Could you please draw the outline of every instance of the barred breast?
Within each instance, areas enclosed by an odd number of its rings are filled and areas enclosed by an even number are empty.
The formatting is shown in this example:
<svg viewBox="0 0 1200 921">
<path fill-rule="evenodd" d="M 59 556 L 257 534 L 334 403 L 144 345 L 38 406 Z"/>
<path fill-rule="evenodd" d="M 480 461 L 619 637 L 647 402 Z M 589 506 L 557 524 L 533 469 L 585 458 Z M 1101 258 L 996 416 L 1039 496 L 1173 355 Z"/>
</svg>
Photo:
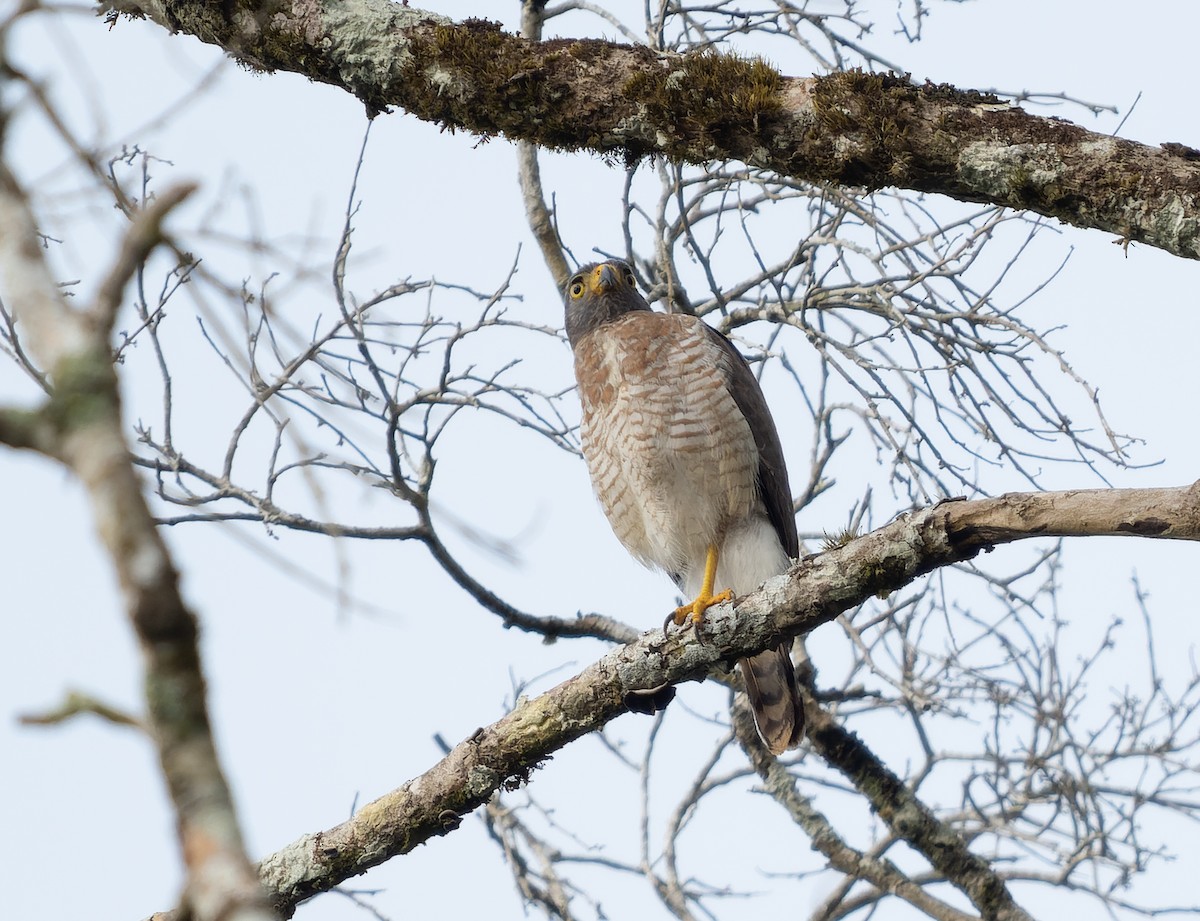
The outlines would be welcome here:
<svg viewBox="0 0 1200 921">
<path fill-rule="evenodd" d="M 730 356 L 709 337 L 700 320 L 686 315 L 637 312 L 628 314 L 589 333 L 576 346 L 576 368 L 582 406 L 581 439 L 594 490 L 618 539 L 638 560 L 679 577 L 703 560 L 709 544 L 720 544 L 732 526 L 763 514 L 757 491 L 758 454 L 751 429 L 728 389 Z"/>
</svg>

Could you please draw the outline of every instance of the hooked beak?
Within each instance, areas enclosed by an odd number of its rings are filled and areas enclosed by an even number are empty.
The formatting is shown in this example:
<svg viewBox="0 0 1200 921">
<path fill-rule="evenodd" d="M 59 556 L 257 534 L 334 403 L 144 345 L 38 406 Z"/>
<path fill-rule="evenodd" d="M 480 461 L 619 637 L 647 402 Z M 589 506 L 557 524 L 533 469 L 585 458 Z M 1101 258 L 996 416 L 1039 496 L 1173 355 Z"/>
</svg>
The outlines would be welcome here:
<svg viewBox="0 0 1200 921">
<path fill-rule="evenodd" d="M 617 287 L 621 281 L 620 273 L 609 263 L 601 263 L 592 271 L 591 286 L 596 293 L 603 294 Z"/>
</svg>

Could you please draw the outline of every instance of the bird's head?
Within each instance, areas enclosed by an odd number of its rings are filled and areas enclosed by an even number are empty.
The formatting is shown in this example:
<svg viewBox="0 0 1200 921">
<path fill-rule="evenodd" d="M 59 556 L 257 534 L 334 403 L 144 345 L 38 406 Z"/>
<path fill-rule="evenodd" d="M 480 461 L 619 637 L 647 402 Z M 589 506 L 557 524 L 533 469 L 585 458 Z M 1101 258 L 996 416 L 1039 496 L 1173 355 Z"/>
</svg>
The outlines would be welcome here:
<svg viewBox="0 0 1200 921">
<path fill-rule="evenodd" d="M 618 259 L 584 266 L 570 278 L 564 289 L 566 331 L 572 347 L 587 333 L 616 318 L 632 311 L 650 310 L 649 305 L 637 290 L 635 277 L 630 265 Z"/>
</svg>

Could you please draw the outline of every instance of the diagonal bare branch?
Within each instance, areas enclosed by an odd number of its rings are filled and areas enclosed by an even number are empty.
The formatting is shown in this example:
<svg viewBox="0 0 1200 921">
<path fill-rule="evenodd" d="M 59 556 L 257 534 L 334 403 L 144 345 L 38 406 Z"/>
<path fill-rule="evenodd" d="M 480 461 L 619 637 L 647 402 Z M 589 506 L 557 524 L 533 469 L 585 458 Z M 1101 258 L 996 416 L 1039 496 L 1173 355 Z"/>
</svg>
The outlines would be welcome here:
<svg viewBox="0 0 1200 921">
<path fill-rule="evenodd" d="M 361 808 L 354 817 L 335 827 L 306 836 L 266 858 L 260 866 L 261 877 L 277 909 L 287 917 L 300 902 L 457 827 L 462 817 L 486 802 L 497 791 L 526 783 L 542 761 L 564 746 L 627 712 L 625 701 L 631 691 L 705 678 L 712 670 L 778 643 L 781 637 L 807 633 L 875 595 L 891 593 L 936 568 L 967 559 L 996 543 L 1057 533 L 1156 536 L 1200 540 L 1200 483 L 1174 489 L 1085 491 L 1042 494 L 1015 494 L 988 500 L 948 502 L 906 516 L 842 546 L 804 560 L 730 608 L 714 609 L 705 625 L 703 642 L 688 633 L 651 631 L 615 650 L 539 697 L 521 699 L 507 716 L 475 732 L 425 773 Z M 977 903 L 995 907 L 1002 899 L 988 884 L 990 870 L 964 864 Z M 1021 535 L 1004 528 L 1014 509 L 1031 506 L 1040 510 L 1034 526 Z M 1161 530 L 1143 523 L 1160 519 L 1178 523 Z M 840 731 L 830 719 L 816 728 L 826 734 Z M 965 845 L 945 853 L 970 857 Z M 1086 507 L 1088 520 L 1082 525 L 1075 517 Z M 1005 917 L 1022 917 L 1016 908 Z M 954 835 L 939 824 L 940 833 Z"/>
<path fill-rule="evenodd" d="M 107 276 L 102 283 L 96 296 L 96 319 L 105 338 L 110 333 L 121 303 L 123 292 L 136 272 L 155 248 L 163 242 L 162 223 L 170 212 L 190 196 L 198 187 L 193 183 L 181 183 L 168 188 L 141 210 L 134 214 L 132 224 L 126 232 L 121 248 Z"/>
</svg>

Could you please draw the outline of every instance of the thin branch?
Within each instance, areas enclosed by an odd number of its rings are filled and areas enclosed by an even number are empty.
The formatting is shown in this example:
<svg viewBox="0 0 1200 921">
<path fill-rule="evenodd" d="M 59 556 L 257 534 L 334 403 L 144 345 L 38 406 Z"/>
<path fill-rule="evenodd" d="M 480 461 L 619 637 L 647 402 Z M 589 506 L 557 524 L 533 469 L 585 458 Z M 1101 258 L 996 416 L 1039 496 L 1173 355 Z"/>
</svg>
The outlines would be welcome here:
<svg viewBox="0 0 1200 921">
<path fill-rule="evenodd" d="M 24 714 L 19 718 L 20 724 L 42 726 L 57 725 L 82 714 L 91 714 L 112 724 L 147 730 L 144 721 L 127 713 L 88 694 L 72 691 L 61 704 L 53 709 L 39 713 Z"/>
<path fill-rule="evenodd" d="M 110 334 L 121 304 L 123 293 L 130 280 L 141 267 L 153 249 L 163 242 L 162 224 L 168 215 L 198 188 L 195 183 L 181 183 L 169 187 L 149 204 L 134 213 L 132 224 L 126 232 L 119 252 L 97 292 L 94 316 L 101 334 L 106 338 Z"/>
<path fill-rule="evenodd" d="M 811 801 L 801 794 L 796 780 L 782 763 L 769 754 L 755 730 L 752 717 L 743 696 L 739 695 L 734 707 L 733 721 L 738 742 L 765 784 L 767 792 L 783 806 L 812 842 L 813 846 L 829 860 L 831 866 L 845 875 L 848 883 L 863 879 L 880 892 L 894 895 L 938 921 L 977 921 L 973 917 L 932 896 L 890 861 L 869 855 L 850 847 L 825 816 L 815 809 Z M 811 916 L 814 921 L 824 921 L 841 915 L 835 911 L 838 902 L 829 902 Z"/>
</svg>

